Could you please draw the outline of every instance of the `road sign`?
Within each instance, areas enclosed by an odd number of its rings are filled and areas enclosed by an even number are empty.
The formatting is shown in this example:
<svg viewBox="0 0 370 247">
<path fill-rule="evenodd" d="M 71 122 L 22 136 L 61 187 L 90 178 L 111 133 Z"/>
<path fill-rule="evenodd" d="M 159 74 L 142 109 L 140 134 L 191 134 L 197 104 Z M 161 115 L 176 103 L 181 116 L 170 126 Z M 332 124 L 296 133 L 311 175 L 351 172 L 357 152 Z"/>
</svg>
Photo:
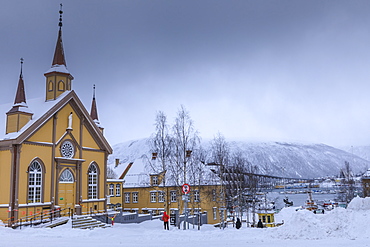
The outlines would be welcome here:
<svg viewBox="0 0 370 247">
<path fill-rule="evenodd" d="M 183 184 L 182 189 L 182 191 L 184 194 L 188 194 L 190 191 L 190 185 L 188 184 Z"/>
</svg>

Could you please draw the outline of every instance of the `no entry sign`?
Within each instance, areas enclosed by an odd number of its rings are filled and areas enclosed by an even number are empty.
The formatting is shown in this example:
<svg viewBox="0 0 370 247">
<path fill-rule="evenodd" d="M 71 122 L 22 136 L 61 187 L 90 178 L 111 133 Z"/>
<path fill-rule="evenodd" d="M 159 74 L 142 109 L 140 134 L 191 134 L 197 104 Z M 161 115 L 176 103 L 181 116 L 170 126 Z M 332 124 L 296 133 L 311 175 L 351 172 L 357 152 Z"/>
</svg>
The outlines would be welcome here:
<svg viewBox="0 0 370 247">
<path fill-rule="evenodd" d="M 184 194 L 188 194 L 190 191 L 190 185 L 188 184 L 183 184 L 182 189 L 182 191 Z"/>
</svg>

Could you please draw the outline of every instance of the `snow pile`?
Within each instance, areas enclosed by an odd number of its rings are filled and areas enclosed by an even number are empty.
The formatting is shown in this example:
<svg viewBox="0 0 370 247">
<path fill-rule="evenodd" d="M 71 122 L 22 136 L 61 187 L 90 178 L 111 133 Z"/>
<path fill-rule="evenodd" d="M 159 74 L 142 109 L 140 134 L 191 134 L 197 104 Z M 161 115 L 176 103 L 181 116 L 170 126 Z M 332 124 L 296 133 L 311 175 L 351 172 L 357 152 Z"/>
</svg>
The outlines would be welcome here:
<svg viewBox="0 0 370 247">
<path fill-rule="evenodd" d="M 283 226 L 275 228 L 247 228 L 244 223 L 242 228 L 238 230 L 230 226 L 222 230 L 211 225 L 203 225 L 199 231 L 191 226 L 189 230 L 184 230 L 171 226 L 169 231 L 163 230 L 163 223 L 159 220 L 148 221 L 138 224 L 116 224 L 112 227 L 104 229 L 84 230 L 71 228 L 71 223 L 51 229 L 31 227 L 14 230 L 10 228 L 0 227 L 0 246 L 15 247 L 21 246 L 34 247 L 48 246 L 61 247 L 85 246 L 94 247 L 106 246 L 113 247 L 129 246 L 136 247 L 147 246 L 174 247 L 187 247 L 191 246 L 204 247 L 220 247 L 231 246 L 235 247 L 250 246 L 258 246 L 262 247 L 273 246 L 295 247 L 330 246 L 342 247 L 353 246 L 369 246 L 370 229 L 368 223 L 370 216 L 370 198 L 356 198 L 349 204 L 348 209 L 338 208 L 324 214 L 315 214 L 306 210 L 297 210 L 293 208 L 284 208 L 276 217 L 276 222 L 284 222 Z"/>
<path fill-rule="evenodd" d="M 370 228 L 368 227 L 370 216 L 370 198 L 361 198 L 357 197 L 352 200 L 347 209 L 337 208 L 324 214 L 315 214 L 307 210 L 300 210 L 293 212 L 294 209 L 290 208 L 286 208 L 276 215 L 277 222 L 280 222 L 277 220 L 284 220 L 284 225 L 278 228 L 273 229 L 269 233 L 272 238 L 287 239 L 301 239 L 314 240 L 330 238 L 337 238 L 356 239 L 370 236 Z"/>
<path fill-rule="evenodd" d="M 362 198 L 361 198 L 357 196 L 350 202 L 347 208 L 349 210 L 353 210 L 357 211 L 364 210 L 370 210 L 370 197 Z"/>
</svg>

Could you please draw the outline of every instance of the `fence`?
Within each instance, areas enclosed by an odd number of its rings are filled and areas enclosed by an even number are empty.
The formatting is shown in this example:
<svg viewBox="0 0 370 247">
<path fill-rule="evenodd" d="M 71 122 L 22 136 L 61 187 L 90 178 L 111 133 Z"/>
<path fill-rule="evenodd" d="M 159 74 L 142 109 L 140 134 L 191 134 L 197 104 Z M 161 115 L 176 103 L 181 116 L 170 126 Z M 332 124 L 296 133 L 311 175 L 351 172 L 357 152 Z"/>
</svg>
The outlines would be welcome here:
<svg viewBox="0 0 370 247">
<path fill-rule="evenodd" d="M 201 226 L 204 224 L 208 224 L 207 212 L 202 212 L 204 213 L 197 213 L 193 215 L 189 215 L 186 222 L 187 222 L 186 227 L 189 228 L 189 224 L 192 224 L 194 228 L 194 226 Z M 171 225 L 175 225 L 176 226 L 180 229 L 183 225 L 183 221 L 185 220 L 185 215 L 171 214 Z"/>
<path fill-rule="evenodd" d="M 62 209 L 58 208 L 59 209 L 51 210 L 48 212 L 42 212 L 37 214 L 26 216 L 14 221 L 9 220 L 8 225 L 10 227 L 15 228 L 25 226 L 31 226 L 38 225 L 44 223 L 52 222 L 57 218 L 64 217 L 68 217 L 73 218 L 73 209 L 69 208 Z"/>
<path fill-rule="evenodd" d="M 115 223 L 140 223 L 144 221 L 151 220 L 154 218 L 151 214 L 146 214 L 130 213 L 122 213 L 122 209 L 118 212 L 114 212 L 114 211 L 108 213 L 97 215 L 91 215 L 91 217 L 100 221 L 105 222 L 108 224 L 111 224 L 113 219 Z"/>
</svg>

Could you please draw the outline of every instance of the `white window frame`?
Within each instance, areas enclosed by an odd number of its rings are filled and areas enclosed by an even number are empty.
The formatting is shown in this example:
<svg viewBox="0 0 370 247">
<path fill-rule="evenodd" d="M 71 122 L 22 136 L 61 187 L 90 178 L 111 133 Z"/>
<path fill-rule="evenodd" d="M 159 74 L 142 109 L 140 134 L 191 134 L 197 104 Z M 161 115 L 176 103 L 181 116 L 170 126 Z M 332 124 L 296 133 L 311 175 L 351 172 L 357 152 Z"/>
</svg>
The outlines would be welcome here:
<svg viewBox="0 0 370 247">
<path fill-rule="evenodd" d="M 152 186 L 157 186 L 158 184 L 158 176 L 152 176 Z"/>
<path fill-rule="evenodd" d="M 97 199 L 98 197 L 98 173 L 97 166 L 94 162 L 93 164 L 91 164 L 88 170 L 88 199 Z"/>
<path fill-rule="evenodd" d="M 157 202 L 157 192 L 150 192 L 150 202 L 154 203 Z"/>
<path fill-rule="evenodd" d="M 35 160 L 30 164 L 28 174 L 28 203 L 39 203 L 41 202 L 42 188 L 42 167 L 40 163 L 36 160 Z"/>
<path fill-rule="evenodd" d="M 170 191 L 170 201 L 173 202 L 177 202 L 177 192 L 175 191 Z"/>
<path fill-rule="evenodd" d="M 218 208 L 214 207 L 212 208 L 213 218 L 215 221 L 217 218 L 217 209 Z"/>
<path fill-rule="evenodd" d="M 69 170 L 68 168 L 64 170 L 61 174 L 59 178 L 59 182 L 62 183 L 72 183 L 74 182 L 74 178 L 73 174 L 70 170 L 70 168 Z"/>
<path fill-rule="evenodd" d="M 158 192 L 158 202 L 165 202 L 164 193 L 165 192 L 162 191 Z"/>
<path fill-rule="evenodd" d="M 117 183 L 119 184 L 116 184 L 115 190 L 116 194 L 116 196 L 121 196 L 121 184 Z"/>
<path fill-rule="evenodd" d="M 132 192 L 132 202 L 134 203 L 138 203 L 139 196 L 139 192 Z"/>
<path fill-rule="evenodd" d="M 114 184 L 109 184 L 109 195 L 110 197 L 114 197 Z"/>
<path fill-rule="evenodd" d="M 125 203 L 130 203 L 131 192 L 130 194 L 130 192 L 126 192 L 124 193 L 125 197 Z"/>
<path fill-rule="evenodd" d="M 200 197 L 199 190 L 195 190 L 194 193 L 194 200 L 195 202 L 199 202 L 200 201 Z"/>
</svg>

